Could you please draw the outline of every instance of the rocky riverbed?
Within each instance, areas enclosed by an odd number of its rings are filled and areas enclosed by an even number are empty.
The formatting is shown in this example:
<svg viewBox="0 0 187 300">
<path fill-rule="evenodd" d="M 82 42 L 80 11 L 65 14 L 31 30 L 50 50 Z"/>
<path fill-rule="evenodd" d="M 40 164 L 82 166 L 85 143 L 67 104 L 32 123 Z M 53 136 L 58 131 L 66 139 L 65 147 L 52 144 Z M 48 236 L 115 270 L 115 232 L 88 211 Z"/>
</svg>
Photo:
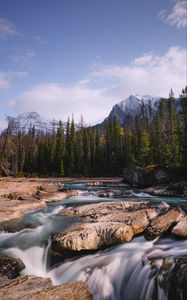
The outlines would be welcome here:
<svg viewBox="0 0 187 300">
<path fill-rule="evenodd" d="M 118 183 L 98 181 L 70 182 L 55 181 L 51 183 L 45 182 L 10 180 L 11 184 L 3 180 L 0 183 L 1 190 L 0 197 L 2 205 L 0 224 L 0 299 L 81 299 L 140 300 L 152 298 L 154 300 L 167 299 L 185 299 L 186 291 L 184 287 L 186 264 L 187 217 L 184 210 L 177 206 L 169 203 L 146 194 L 136 194 L 125 185 Z M 13 217 L 6 214 L 6 209 L 11 211 Z M 106 191 L 111 194 L 100 197 Z M 3 212 L 3 206 L 6 201 L 7 205 Z M 29 290 L 30 285 L 32 289 L 32 296 Z M 122 286 L 126 287 L 122 293 Z M 20 215 L 14 216 L 19 211 Z M 144 274 L 140 279 L 139 274 Z M 136 289 L 133 285 L 136 281 Z M 119 195 L 115 199 L 115 194 Z"/>
<path fill-rule="evenodd" d="M 64 199 L 68 197 L 74 196 L 77 194 L 76 191 L 71 190 L 67 190 L 63 192 L 59 191 L 64 187 L 63 183 L 46 183 L 44 182 L 40 183 L 33 180 L 33 181 L 25 179 L 0 178 L 0 223 L 14 220 L 21 219 L 26 212 L 38 209 L 45 208 L 47 203 Z"/>
</svg>

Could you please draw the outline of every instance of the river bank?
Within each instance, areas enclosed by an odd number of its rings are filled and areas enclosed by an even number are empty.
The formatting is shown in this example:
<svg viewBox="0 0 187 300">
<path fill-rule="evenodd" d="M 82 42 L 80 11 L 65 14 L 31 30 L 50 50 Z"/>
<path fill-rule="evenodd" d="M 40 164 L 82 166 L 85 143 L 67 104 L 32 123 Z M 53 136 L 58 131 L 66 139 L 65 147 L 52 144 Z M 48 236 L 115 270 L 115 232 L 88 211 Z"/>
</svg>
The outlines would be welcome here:
<svg viewBox="0 0 187 300">
<path fill-rule="evenodd" d="M 70 190 L 60 191 L 64 186 L 62 182 L 57 182 L 54 180 L 47 183 L 45 179 L 41 180 L 35 179 L 18 178 L 18 179 L 10 177 L 4 177 L 0 179 L 0 222 L 4 222 L 16 220 L 21 219 L 26 212 L 44 208 L 46 207 L 47 203 L 64 199 L 71 196 L 76 195 L 76 191 Z"/>
</svg>

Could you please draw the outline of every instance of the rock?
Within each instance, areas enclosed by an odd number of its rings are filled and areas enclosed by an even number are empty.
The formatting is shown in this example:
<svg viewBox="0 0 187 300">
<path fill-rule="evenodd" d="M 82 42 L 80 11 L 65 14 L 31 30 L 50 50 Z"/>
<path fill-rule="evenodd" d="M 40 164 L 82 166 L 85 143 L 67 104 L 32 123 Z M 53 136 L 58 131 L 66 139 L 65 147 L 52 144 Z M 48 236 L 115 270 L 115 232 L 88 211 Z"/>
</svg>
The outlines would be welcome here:
<svg viewBox="0 0 187 300">
<path fill-rule="evenodd" d="M 103 198 L 108 197 L 113 197 L 114 196 L 114 192 L 112 191 L 107 191 L 103 192 L 100 192 L 98 195 L 98 196 Z"/>
<path fill-rule="evenodd" d="M 124 174 L 123 181 L 126 183 L 130 184 L 144 187 L 158 184 L 170 182 L 173 177 L 171 175 L 168 168 L 154 167 L 145 168 L 137 167 L 130 167 L 124 169 Z"/>
<path fill-rule="evenodd" d="M 170 192 L 171 196 L 187 197 L 187 182 L 185 181 L 181 181 L 179 182 L 171 183 L 168 187 L 168 191 Z"/>
<path fill-rule="evenodd" d="M 0 223 L 0 232 L 7 232 L 12 233 L 20 231 L 24 229 L 30 228 L 33 229 L 37 227 L 37 225 L 33 223 L 21 223 L 14 221 L 6 221 L 8 222 L 4 222 Z"/>
<path fill-rule="evenodd" d="M 13 278 L 19 275 L 19 274 L 25 267 L 24 263 L 20 260 L 20 259 L 8 256 L 0 256 L 0 276 L 7 276 L 9 278 Z"/>
<path fill-rule="evenodd" d="M 20 212 L 14 209 L 11 209 L 5 206 L 6 207 L 0 207 L 0 222 L 5 222 L 11 220 L 21 219 L 23 217 L 23 213 Z M 2 200 L 0 203 L 1 204 L 2 204 Z"/>
<path fill-rule="evenodd" d="M 87 185 L 90 186 L 98 186 L 104 184 L 102 182 L 98 181 L 94 181 L 92 182 L 88 182 Z"/>
<path fill-rule="evenodd" d="M 114 211 L 126 211 L 131 210 L 133 211 L 138 209 L 145 208 L 148 206 L 149 202 L 147 201 L 140 201 L 142 202 L 134 201 L 125 201 L 123 202 L 104 202 L 86 205 L 83 205 L 75 207 L 67 208 L 62 210 L 57 214 L 62 215 L 70 216 L 83 217 L 89 217 L 90 215 L 90 218 L 95 219 L 99 216 L 106 215 Z"/>
<path fill-rule="evenodd" d="M 187 299 L 187 257 L 181 257 L 177 259 L 175 266 L 171 273 L 171 275 L 169 279 L 169 286 L 168 295 L 168 299 L 173 300 L 182 300 Z"/>
<path fill-rule="evenodd" d="M 122 196 L 122 191 L 120 190 L 111 190 L 113 191 L 109 190 L 105 190 L 107 191 L 103 191 L 99 193 L 98 194 L 99 197 L 117 197 Z"/>
<path fill-rule="evenodd" d="M 167 212 L 166 213 L 159 216 L 154 219 L 153 220 L 146 230 L 145 229 L 144 235 L 147 240 L 151 240 L 162 234 L 167 231 L 170 227 L 178 222 L 182 219 L 185 214 L 181 209 L 180 207 L 176 207 L 176 208 L 171 209 Z"/>
<path fill-rule="evenodd" d="M 38 187 L 38 182 L 32 182 L 25 179 L 18 179 L 10 178 L 0 181 L 0 223 L 9 221 L 14 220 L 22 219 L 25 212 L 40 209 L 46 207 L 46 202 L 59 201 L 67 198 L 73 196 L 77 195 L 76 191 L 72 190 L 64 192 L 60 192 L 59 188 L 63 186 L 58 184 L 53 183 L 49 184 L 48 183 L 44 183 Z"/>
<path fill-rule="evenodd" d="M 187 238 L 187 214 L 186 216 L 182 218 L 172 230 L 172 234 L 175 236 L 182 238 Z"/>
<path fill-rule="evenodd" d="M 172 182 L 168 184 L 166 184 L 158 185 L 146 188 L 142 190 L 143 192 L 148 193 L 152 195 L 161 196 L 178 197 L 187 197 L 187 182 L 185 181 L 181 181 L 179 182 Z"/>
<path fill-rule="evenodd" d="M 96 223 L 91 223 L 79 224 L 71 227 L 65 232 L 57 234 L 52 237 L 52 251 L 59 253 L 59 254 L 65 250 L 77 251 L 86 250 L 96 250 L 104 246 L 108 246 L 114 244 L 126 242 L 131 240 L 134 234 L 133 228 L 128 225 L 116 222 L 98 222 Z"/>
<path fill-rule="evenodd" d="M 43 200 L 48 203 L 49 202 L 54 202 L 63 200 L 70 197 L 77 196 L 78 194 L 79 193 L 75 190 L 67 190 L 63 189 L 58 192 L 53 193 L 49 194 L 48 193 L 44 196 Z"/>
<path fill-rule="evenodd" d="M 172 183 L 171 186 L 173 185 L 173 189 L 177 189 L 180 193 L 177 195 L 181 195 L 181 190 L 183 192 L 182 193 L 186 193 L 187 189 L 186 190 L 187 184 L 186 182 L 187 178 L 187 168 L 185 167 L 166 167 L 152 166 L 147 168 L 133 167 L 125 168 L 124 171 L 123 182 L 133 185 L 143 187 L 147 187 L 165 184 L 168 184 L 172 182 L 176 182 L 176 178 L 180 178 L 181 180 L 185 180 L 185 181 L 176 185 Z M 169 195 L 169 191 L 171 196 L 171 191 L 167 190 Z"/>
<path fill-rule="evenodd" d="M 93 298 L 92 294 L 89 291 L 87 284 L 81 281 L 77 281 L 65 283 L 58 286 L 52 286 L 51 280 L 48 278 L 44 278 L 32 276 L 21 276 L 15 279 L 9 280 L 5 278 L 0 278 L 0 299 L 3 300 L 45 300 L 92 300 Z"/>
<path fill-rule="evenodd" d="M 138 234 L 144 231 L 147 227 L 152 219 L 159 215 L 158 214 L 157 210 L 154 208 L 151 208 L 147 209 L 143 209 L 138 211 L 130 212 L 120 212 L 116 211 L 112 213 L 105 216 L 100 217 L 97 221 L 102 222 L 115 222 L 124 223 L 132 227 L 134 232 L 134 235 Z"/>
</svg>

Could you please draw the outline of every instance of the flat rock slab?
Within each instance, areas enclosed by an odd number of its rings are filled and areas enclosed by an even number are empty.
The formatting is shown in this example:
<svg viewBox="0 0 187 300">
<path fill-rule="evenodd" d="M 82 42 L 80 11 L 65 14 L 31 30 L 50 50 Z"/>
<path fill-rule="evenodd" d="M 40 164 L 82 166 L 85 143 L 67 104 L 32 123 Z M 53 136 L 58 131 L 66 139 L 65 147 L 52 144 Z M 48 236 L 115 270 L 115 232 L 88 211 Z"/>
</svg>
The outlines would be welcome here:
<svg viewBox="0 0 187 300">
<path fill-rule="evenodd" d="M 19 274 L 25 267 L 24 263 L 20 260 L 20 259 L 8 256 L 0 256 L 0 276 L 7 276 L 9 278 L 13 278 L 19 275 Z"/>
<path fill-rule="evenodd" d="M 116 211 L 107 215 L 99 217 L 97 221 L 102 222 L 113 222 L 124 223 L 132 227 L 135 235 L 140 233 L 144 231 L 148 226 L 151 220 L 158 216 L 158 213 L 156 209 L 154 208 L 146 208 L 148 209 L 144 209 L 132 212 L 128 212 L 122 211 L 123 212 L 117 211 Z"/>
<path fill-rule="evenodd" d="M 151 240 L 162 234 L 168 230 L 171 226 L 177 223 L 183 218 L 185 214 L 180 207 L 176 207 L 176 208 L 171 209 L 167 212 L 157 217 L 152 221 L 151 222 L 147 229 L 145 230 L 144 235 L 147 240 Z"/>
<path fill-rule="evenodd" d="M 0 222 L 4 222 L 8 221 L 17 220 L 23 218 L 24 213 L 30 211 L 40 209 L 46 207 L 46 202 L 50 202 L 62 200 L 68 197 L 77 195 L 77 192 L 73 190 L 70 190 L 63 192 L 58 191 L 64 186 L 62 184 L 50 183 L 43 183 L 39 185 L 39 183 L 33 180 L 33 182 L 23 178 L 21 179 L 7 178 L 2 178 L 0 181 Z"/>
<path fill-rule="evenodd" d="M 180 238 L 187 238 L 187 214 L 186 216 L 182 218 L 172 230 L 172 234 L 175 236 L 176 236 Z"/>
<path fill-rule="evenodd" d="M 140 201 L 142 202 L 136 201 L 126 201 L 122 202 L 105 202 L 92 204 L 79 206 L 65 209 L 61 210 L 58 214 L 63 215 L 80 217 L 84 217 L 89 216 L 92 218 L 97 218 L 97 216 L 106 215 L 114 211 L 119 210 L 117 211 L 126 210 L 136 210 L 147 207 L 149 203 L 149 201 Z"/>
<path fill-rule="evenodd" d="M 40 201 L 35 199 L 33 200 L 14 200 L 3 198 L 5 199 L 0 199 L 0 222 L 5 222 L 10 220 L 14 220 L 22 218 L 24 213 L 30 211 L 46 207 L 46 205 L 45 201 Z"/>
<path fill-rule="evenodd" d="M 8 280 L 5 278 L 0 278 L 0 299 L 3 300 L 45 300 L 91 300 L 93 299 L 92 295 L 89 291 L 87 284 L 83 282 L 79 281 L 71 282 L 67 283 L 57 286 L 52 286 L 51 280 L 48 278 L 44 278 L 32 276 L 21 276 L 12 280 Z"/>
<path fill-rule="evenodd" d="M 65 232 L 54 235 L 52 239 L 52 250 L 56 253 L 61 254 L 65 250 L 77 251 L 86 250 L 96 250 L 102 247 L 125 242 L 129 241 L 133 238 L 134 234 L 133 228 L 128 225 L 116 222 L 99 222 L 97 223 L 92 223 L 78 224 L 71 227 Z"/>
</svg>

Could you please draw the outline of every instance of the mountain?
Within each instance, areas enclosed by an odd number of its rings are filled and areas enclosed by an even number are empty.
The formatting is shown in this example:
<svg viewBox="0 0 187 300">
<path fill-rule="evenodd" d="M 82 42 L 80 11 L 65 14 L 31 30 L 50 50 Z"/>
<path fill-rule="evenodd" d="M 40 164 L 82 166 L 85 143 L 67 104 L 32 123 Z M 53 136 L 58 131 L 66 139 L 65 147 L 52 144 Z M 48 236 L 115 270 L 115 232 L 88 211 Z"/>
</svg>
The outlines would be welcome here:
<svg viewBox="0 0 187 300">
<path fill-rule="evenodd" d="M 20 114 L 16 117 L 11 119 L 13 120 L 13 126 L 12 130 L 14 134 L 21 132 L 27 133 L 29 130 L 30 129 L 34 127 L 37 134 L 38 133 L 42 133 L 49 134 L 53 132 L 53 130 L 57 130 L 59 121 L 55 120 L 46 120 L 39 115 L 38 113 L 34 112 L 27 112 L 25 113 Z M 63 122 L 63 126 L 65 129 L 66 123 Z"/>
<path fill-rule="evenodd" d="M 133 121 L 136 116 L 139 116 L 142 108 L 142 105 L 144 105 L 144 109 L 147 113 L 147 115 L 151 118 L 158 109 L 160 101 L 163 98 L 156 96 L 158 97 L 154 97 L 149 95 L 139 96 L 141 95 L 130 95 L 129 97 L 122 101 L 114 105 L 108 117 L 103 120 L 105 121 L 95 126 L 100 130 L 102 130 L 105 126 L 105 125 L 111 121 L 114 116 L 116 117 L 119 122 L 121 126 L 125 126 L 126 122 L 129 118 L 130 117 Z M 180 104 L 178 99 L 175 99 L 175 104 L 177 112 L 178 111 L 180 111 Z"/>
<path fill-rule="evenodd" d="M 110 122 L 114 116 L 117 118 L 121 126 L 125 126 L 126 123 L 130 116 L 133 121 L 137 115 L 138 117 L 144 104 L 144 109 L 149 117 L 151 118 L 158 109 L 161 97 L 155 97 L 148 95 L 141 96 L 139 95 L 132 95 L 124 100 L 114 105 L 110 113 L 107 118 L 105 118 L 103 122 L 94 126 L 100 130 L 104 129 L 106 124 Z M 47 120 L 43 118 L 36 112 L 26 112 L 28 113 L 23 113 L 14 118 L 13 119 L 13 133 L 22 132 L 28 132 L 30 128 L 36 127 L 35 128 L 36 133 L 45 133 L 49 134 L 53 132 L 53 130 L 57 131 L 59 121 L 55 120 Z M 180 109 L 180 103 L 179 99 L 175 99 L 175 106 L 178 113 Z M 80 128 L 76 123 L 75 125 L 76 131 Z M 67 123 L 63 122 L 62 124 L 65 130 L 66 124 Z"/>
</svg>

